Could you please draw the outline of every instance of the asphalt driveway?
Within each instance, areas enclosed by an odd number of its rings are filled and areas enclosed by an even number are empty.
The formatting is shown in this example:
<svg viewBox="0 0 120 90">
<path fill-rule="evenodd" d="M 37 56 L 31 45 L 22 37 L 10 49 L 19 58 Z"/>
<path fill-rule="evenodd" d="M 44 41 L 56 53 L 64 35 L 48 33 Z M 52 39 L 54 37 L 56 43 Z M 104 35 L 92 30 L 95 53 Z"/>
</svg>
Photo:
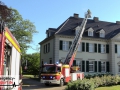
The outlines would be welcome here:
<svg viewBox="0 0 120 90">
<path fill-rule="evenodd" d="M 43 83 L 42 85 L 39 81 L 33 79 L 27 78 L 23 78 L 23 90 L 64 90 L 65 88 L 65 86 L 61 87 L 58 85 L 51 85 L 46 87 Z"/>
</svg>

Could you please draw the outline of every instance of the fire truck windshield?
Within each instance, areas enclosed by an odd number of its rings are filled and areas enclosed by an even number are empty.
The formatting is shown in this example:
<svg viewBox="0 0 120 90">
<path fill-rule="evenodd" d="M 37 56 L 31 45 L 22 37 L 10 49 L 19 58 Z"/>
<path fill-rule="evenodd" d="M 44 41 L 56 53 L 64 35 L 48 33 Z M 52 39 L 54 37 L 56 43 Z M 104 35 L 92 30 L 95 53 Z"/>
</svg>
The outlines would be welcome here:
<svg viewBox="0 0 120 90">
<path fill-rule="evenodd" d="M 47 65 L 43 67 L 42 72 L 43 73 L 55 73 L 56 71 L 56 66 L 51 65 Z"/>
</svg>

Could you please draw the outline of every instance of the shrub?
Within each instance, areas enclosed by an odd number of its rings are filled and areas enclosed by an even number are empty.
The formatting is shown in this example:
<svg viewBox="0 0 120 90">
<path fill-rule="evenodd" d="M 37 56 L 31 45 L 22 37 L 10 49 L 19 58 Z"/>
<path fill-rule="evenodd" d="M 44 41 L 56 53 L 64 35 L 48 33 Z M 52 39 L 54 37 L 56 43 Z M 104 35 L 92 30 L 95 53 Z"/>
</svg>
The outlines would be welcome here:
<svg viewBox="0 0 120 90">
<path fill-rule="evenodd" d="M 95 76 L 89 77 L 92 75 L 85 76 L 87 77 L 82 80 L 79 80 L 68 83 L 66 89 L 64 90 L 95 90 L 95 88 L 102 86 L 109 86 L 113 85 L 120 84 L 120 76 L 116 75 L 117 76 L 113 76 L 109 74 L 107 75 L 103 75 L 99 76 L 93 75 Z"/>
</svg>

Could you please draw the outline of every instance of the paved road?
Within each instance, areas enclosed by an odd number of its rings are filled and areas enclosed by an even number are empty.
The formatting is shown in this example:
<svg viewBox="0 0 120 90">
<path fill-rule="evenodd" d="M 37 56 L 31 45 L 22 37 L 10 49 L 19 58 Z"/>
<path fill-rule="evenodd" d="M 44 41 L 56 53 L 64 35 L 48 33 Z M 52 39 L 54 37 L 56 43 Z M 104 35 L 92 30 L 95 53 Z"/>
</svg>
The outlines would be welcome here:
<svg viewBox="0 0 120 90">
<path fill-rule="evenodd" d="M 43 84 L 40 84 L 40 82 L 32 79 L 26 78 L 24 78 L 23 81 L 23 90 L 64 90 L 65 88 L 65 86 L 61 87 L 58 85 L 51 85 L 47 87 Z"/>
</svg>

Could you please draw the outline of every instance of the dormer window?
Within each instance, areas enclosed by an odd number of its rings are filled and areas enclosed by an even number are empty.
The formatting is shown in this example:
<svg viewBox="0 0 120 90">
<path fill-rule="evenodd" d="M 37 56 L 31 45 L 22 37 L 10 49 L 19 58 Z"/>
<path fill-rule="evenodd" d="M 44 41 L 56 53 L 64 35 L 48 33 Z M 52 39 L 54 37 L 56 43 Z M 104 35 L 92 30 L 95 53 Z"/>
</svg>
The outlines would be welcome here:
<svg viewBox="0 0 120 90">
<path fill-rule="evenodd" d="M 75 34 L 77 35 L 80 29 L 80 26 L 77 26 L 75 29 Z"/>
<path fill-rule="evenodd" d="M 88 31 L 88 36 L 93 36 L 93 31 Z"/>
<path fill-rule="evenodd" d="M 88 36 L 93 36 L 93 31 L 95 31 L 91 28 L 89 28 L 88 31 Z"/>
<path fill-rule="evenodd" d="M 51 36 L 51 35 L 50 31 L 46 33 L 47 37 L 47 38 Z"/>
<path fill-rule="evenodd" d="M 103 37 L 101 38 L 105 37 L 105 31 L 102 29 L 99 33 L 100 37 Z"/>
</svg>

